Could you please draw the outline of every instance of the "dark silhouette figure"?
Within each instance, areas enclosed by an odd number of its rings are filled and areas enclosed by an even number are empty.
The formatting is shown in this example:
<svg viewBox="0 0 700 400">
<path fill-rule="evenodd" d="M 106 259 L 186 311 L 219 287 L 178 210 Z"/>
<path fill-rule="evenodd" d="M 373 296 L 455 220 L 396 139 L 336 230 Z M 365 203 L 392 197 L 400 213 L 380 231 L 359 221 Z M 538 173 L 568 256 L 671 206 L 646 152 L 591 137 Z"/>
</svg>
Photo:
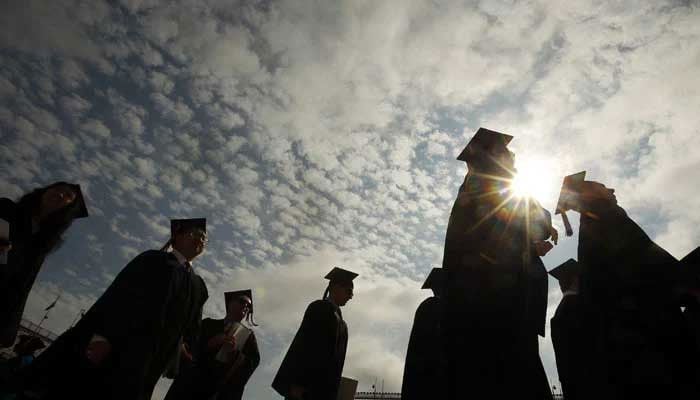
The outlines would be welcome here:
<svg viewBox="0 0 700 400">
<path fill-rule="evenodd" d="M 565 178 L 557 210 L 562 213 L 570 209 L 581 213 L 578 252 L 578 260 L 587 268 L 581 276 L 580 298 L 586 313 L 586 319 L 591 335 L 590 363 L 585 374 L 587 398 L 633 399 L 654 396 L 661 398 L 687 398 L 697 395 L 697 384 L 689 367 L 693 363 L 689 357 L 690 337 L 682 315 L 676 291 L 680 277 L 679 263 L 675 258 L 651 240 L 617 203 L 614 191 L 597 182 L 585 181 L 585 171 Z"/>
<path fill-rule="evenodd" d="M 443 399 L 446 391 L 446 360 L 443 350 L 444 339 L 441 327 L 443 315 L 443 301 L 445 280 L 444 271 L 440 268 L 433 268 L 423 285 L 422 289 L 432 289 L 434 296 L 425 299 L 417 308 L 407 350 L 401 393 L 402 400 Z"/>
<path fill-rule="evenodd" d="M 469 170 L 452 209 L 446 235 L 443 263 L 447 276 L 447 306 L 443 325 L 446 333 L 445 350 L 448 357 L 448 398 L 493 398 L 494 392 L 499 398 L 550 399 L 552 394 L 539 355 L 538 334 L 544 336 L 547 301 L 547 273 L 540 258 L 553 247 L 547 240 L 551 237 L 556 242 L 556 231 L 551 226 L 551 215 L 534 200 L 515 197 L 509 189 L 515 171 L 513 154 L 506 147 L 512 136 L 480 128 L 458 159 L 466 162 Z"/>
<path fill-rule="evenodd" d="M 0 264 L 0 347 L 9 347 L 14 344 L 25 305 L 30 291 L 47 255 L 52 251 L 57 249 L 61 242 L 63 233 L 68 229 L 76 218 L 88 217 L 87 211 L 80 186 L 64 182 L 57 182 L 46 187 L 35 190 L 25 195 L 16 203 L 6 197 L 0 200 L 0 221 L 9 232 L 8 237 L 0 237 L 0 254 L 4 259 Z"/>
<path fill-rule="evenodd" d="M 682 259 L 681 262 L 684 274 L 684 278 L 682 296 L 682 302 L 685 307 L 683 314 L 684 318 L 693 340 L 694 347 L 688 351 L 692 354 L 696 354 L 695 360 L 700 359 L 696 356 L 700 355 L 700 247 L 698 247 Z M 690 366 L 692 372 L 694 372 L 696 377 L 694 381 L 700 383 L 700 369 L 697 364 Z"/>
<path fill-rule="evenodd" d="M 245 385 L 259 364 L 260 355 L 254 332 L 248 327 L 243 327 L 239 324 L 246 319 L 249 325 L 255 325 L 252 316 L 253 312 L 252 291 L 250 289 L 225 293 L 227 316 L 223 319 L 203 319 L 200 337 L 193 364 L 182 369 L 168 391 L 165 400 L 186 400 L 195 399 L 242 400 Z"/>
<path fill-rule="evenodd" d="M 35 358 L 35 353 L 39 350 L 43 349 L 45 345 L 39 337 L 25 334 L 20 334 L 18 341 L 13 347 L 13 351 L 15 356 L 7 360 L 4 359 L 0 360 L 0 398 L 5 399 L 5 396 L 11 397 L 17 390 L 17 374 L 32 363 Z"/>
<path fill-rule="evenodd" d="M 121 399 L 150 400 L 155 384 L 168 367 L 176 368 L 181 352 L 188 353 L 186 343 L 194 343 L 200 326 L 202 308 L 208 296 L 204 282 L 194 271 L 191 263 L 204 249 L 207 240 L 204 219 L 189 220 L 173 220 L 171 224 L 172 234 L 167 246 L 172 245 L 172 252 L 151 250 L 140 254 L 128 264 L 78 323 L 59 337 L 33 364 L 25 378 L 24 392 L 31 392 L 33 398 L 52 399 Z"/>
<path fill-rule="evenodd" d="M 347 325 L 343 319 L 340 307 L 344 306 L 353 296 L 353 280 L 358 274 L 339 268 L 334 268 L 325 278 L 330 281 L 322 300 L 316 300 L 308 306 L 300 327 L 271 385 L 279 394 L 288 399 L 305 400 L 334 400 L 337 396 L 344 364 L 348 337 Z"/>
<path fill-rule="evenodd" d="M 586 325 L 579 297 L 579 279 L 581 272 L 581 265 L 572 258 L 550 271 L 551 275 L 558 280 L 563 296 L 550 323 L 552 341 L 556 359 L 556 364 L 562 391 L 566 400 L 573 400 L 584 399 L 582 391 L 586 384 L 582 379 L 587 361 L 589 336 L 586 330 Z"/>
</svg>

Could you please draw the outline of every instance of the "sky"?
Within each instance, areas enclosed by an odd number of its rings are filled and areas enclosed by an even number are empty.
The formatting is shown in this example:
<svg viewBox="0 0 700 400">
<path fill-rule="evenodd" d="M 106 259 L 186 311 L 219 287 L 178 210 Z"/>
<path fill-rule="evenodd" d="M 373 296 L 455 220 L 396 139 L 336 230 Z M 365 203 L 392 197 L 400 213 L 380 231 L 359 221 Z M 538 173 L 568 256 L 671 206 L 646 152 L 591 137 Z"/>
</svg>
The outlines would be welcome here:
<svg viewBox="0 0 700 400">
<path fill-rule="evenodd" d="M 44 325 L 60 334 L 82 310 L 89 307 L 130 259 L 144 250 L 160 247 L 169 237 L 169 218 L 207 217 L 210 243 L 194 266 L 209 288 L 206 317 L 224 316 L 223 291 L 252 287 L 262 361 L 245 390 L 247 399 L 279 399 L 269 386 L 308 304 L 321 296 L 326 284 L 321 277 L 335 265 L 358 272 L 354 299 L 343 310 L 351 332 L 344 375 L 359 379 L 362 391 L 383 381 L 385 391 L 399 391 L 407 342 L 416 306 L 430 294 L 419 289 L 430 268 L 441 265 L 443 241 L 450 209 L 467 168 L 455 159 L 479 126 L 512 134 L 517 167 L 536 176 L 535 195 L 546 208 L 554 208 L 562 176 L 587 169 L 589 178 L 615 188 L 619 204 L 661 245 L 679 259 L 700 243 L 700 150 L 700 4 L 696 1 L 374 1 L 96 0 L 8 0 L 0 8 L 0 196 L 14 199 L 35 188 L 61 179 L 82 184 L 91 216 L 73 224 L 62 247 L 47 259 L 30 296 L 24 316 L 38 323 L 46 306 L 61 296 Z M 564 238 L 561 222 L 556 219 L 562 240 L 543 260 L 549 269 L 576 255 L 577 237 Z M 552 384 L 559 386 L 548 336 L 541 340 L 541 355 Z M 549 317 L 560 300 L 559 286 L 550 278 Z M 170 382 L 161 380 L 153 399 L 161 399 Z"/>
</svg>

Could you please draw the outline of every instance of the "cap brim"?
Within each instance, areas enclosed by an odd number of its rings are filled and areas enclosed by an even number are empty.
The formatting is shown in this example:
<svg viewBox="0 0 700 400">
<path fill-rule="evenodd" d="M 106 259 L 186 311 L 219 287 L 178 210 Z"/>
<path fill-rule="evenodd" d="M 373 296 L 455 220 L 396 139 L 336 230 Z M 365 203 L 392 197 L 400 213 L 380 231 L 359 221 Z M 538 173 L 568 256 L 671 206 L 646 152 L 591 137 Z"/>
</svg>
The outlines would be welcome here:
<svg viewBox="0 0 700 400">
<path fill-rule="evenodd" d="M 185 230 L 190 230 L 199 229 L 206 232 L 206 218 L 193 218 L 189 219 L 171 219 L 171 236 L 173 236 L 178 232 Z"/>
<path fill-rule="evenodd" d="M 512 140 L 514 136 L 480 127 L 457 158 L 460 161 L 469 162 L 471 157 L 472 150 L 475 146 L 490 147 L 500 142 L 505 148 Z"/>
<path fill-rule="evenodd" d="M 580 273 L 580 264 L 575 260 L 571 258 L 549 271 L 549 274 L 555 278 L 555 279 L 559 280 L 568 276 Z"/>
<path fill-rule="evenodd" d="M 555 214 L 559 214 L 563 211 L 566 211 L 570 209 L 570 200 L 577 192 L 577 187 L 585 181 L 586 171 L 582 171 L 577 173 L 564 177 L 561 188 L 560 193 L 555 211 Z"/>
<path fill-rule="evenodd" d="M 359 274 L 338 267 L 334 267 L 324 278 L 329 280 L 332 282 L 352 282 Z"/>
<path fill-rule="evenodd" d="M 228 307 L 228 304 L 232 301 L 242 296 L 245 296 L 249 298 L 251 302 L 251 306 L 250 309 L 252 312 L 253 306 L 253 304 L 252 289 L 246 289 L 244 290 L 232 291 L 224 293 L 226 307 Z"/>
<path fill-rule="evenodd" d="M 441 268 L 433 268 L 426 279 L 421 289 L 432 289 L 444 285 L 444 270 Z"/>
<path fill-rule="evenodd" d="M 681 262 L 695 264 L 700 264 L 700 247 L 696 248 L 681 259 Z"/>
<path fill-rule="evenodd" d="M 76 189 L 76 200 L 78 203 L 78 211 L 75 218 L 77 219 L 80 218 L 84 218 L 89 216 L 89 215 L 84 197 L 80 185 L 75 185 Z"/>
</svg>

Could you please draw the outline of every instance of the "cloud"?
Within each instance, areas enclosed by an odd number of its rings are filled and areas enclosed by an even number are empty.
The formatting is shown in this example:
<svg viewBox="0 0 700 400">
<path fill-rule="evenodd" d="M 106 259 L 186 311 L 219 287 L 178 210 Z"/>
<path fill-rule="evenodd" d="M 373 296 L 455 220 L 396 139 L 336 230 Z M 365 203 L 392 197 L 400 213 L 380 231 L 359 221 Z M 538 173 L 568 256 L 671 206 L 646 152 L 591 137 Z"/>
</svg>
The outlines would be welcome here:
<svg viewBox="0 0 700 400">
<path fill-rule="evenodd" d="M 32 188 L 60 178 L 74 179 L 90 188 L 92 217 L 70 229 L 70 252 L 53 253 L 32 297 L 46 301 L 58 287 L 72 295 L 70 310 L 85 306 L 135 253 L 163 243 L 170 217 L 207 216 L 211 227 L 208 253 L 196 263 L 210 287 L 209 316 L 223 316 L 221 293 L 231 287 L 254 287 L 264 361 L 247 389 L 256 398 L 270 398 L 269 383 L 308 302 L 320 296 L 326 283 L 320 278 L 331 265 L 345 265 L 362 273 L 356 297 L 345 310 L 351 333 L 346 373 L 360 378 L 362 389 L 384 377 L 387 389 L 398 390 L 408 332 L 415 307 L 426 294 L 417 289 L 429 268 L 440 264 L 449 210 L 466 168 L 454 159 L 479 125 L 515 134 L 512 147 L 519 161 L 540 160 L 553 174 L 542 183 L 555 188 L 543 203 L 552 206 L 562 175 L 587 168 L 591 177 L 616 188 L 621 202 L 649 233 L 678 257 L 688 252 L 700 238 L 697 196 L 698 101 L 696 80 L 700 50 L 697 7 L 671 2 L 648 4 L 579 2 L 564 6 L 551 2 L 416 2 L 243 2 L 123 0 L 118 4 L 67 0 L 54 3 L 12 1 L 0 9 L 0 21 L 7 33 L 0 38 L 0 125 L 2 133 L 0 180 L 4 196 L 16 197 Z M 550 266 L 576 254 L 576 239 L 567 239 L 544 261 Z M 555 374 L 550 343 L 542 341 L 543 360 L 551 378 Z M 552 289 L 550 314 L 559 299 Z M 32 305 L 27 315 L 38 316 L 39 305 Z"/>
<path fill-rule="evenodd" d="M 76 7 L 73 1 L 47 3 L 40 1 L 14 1 L 4 2 L 0 14 L 0 23 L 5 29 L 0 41 L 3 48 L 12 48 L 24 51 L 42 54 L 57 54 L 77 57 L 99 63 L 104 62 L 101 57 L 99 46 L 89 37 L 87 26 L 75 22 L 76 13 L 80 15 L 81 7 Z M 91 10 L 93 14 L 92 21 L 97 22 L 102 17 L 107 17 L 100 10 L 104 12 L 105 8 L 103 1 L 97 1 L 92 4 Z"/>
<path fill-rule="evenodd" d="M 171 93 L 175 86 L 173 81 L 166 74 L 156 71 L 151 71 L 150 74 L 149 81 L 151 85 L 154 90 L 159 91 L 167 95 Z"/>
<path fill-rule="evenodd" d="M 179 125 L 189 122 L 193 115 L 192 111 L 186 104 L 181 101 L 173 101 L 167 97 L 159 93 L 155 93 L 150 97 L 154 103 L 156 108 L 164 118 L 175 122 Z"/>
<path fill-rule="evenodd" d="M 5 98 L 15 94 L 17 89 L 16 88 L 10 81 L 4 78 L 0 77 L 0 98 Z"/>
<path fill-rule="evenodd" d="M 82 67 L 75 61 L 71 59 L 68 59 L 63 62 L 59 71 L 60 83 L 71 89 L 76 89 L 85 84 L 89 83 L 89 78 Z"/>
<path fill-rule="evenodd" d="M 76 95 L 74 95 L 69 97 L 67 96 L 62 97 L 59 101 L 64 111 L 72 117 L 76 118 L 80 117 L 86 113 L 92 106 L 88 101 Z"/>
<path fill-rule="evenodd" d="M 109 102 L 113 107 L 113 117 L 125 133 L 129 136 L 137 136 L 142 134 L 145 130 L 144 121 L 148 113 L 144 107 L 131 103 L 121 95 L 118 91 L 113 88 L 109 88 L 106 95 Z"/>
<path fill-rule="evenodd" d="M 102 121 L 94 119 L 88 119 L 81 125 L 80 129 L 87 137 L 98 140 L 108 140 L 111 136 L 111 131 Z"/>
</svg>

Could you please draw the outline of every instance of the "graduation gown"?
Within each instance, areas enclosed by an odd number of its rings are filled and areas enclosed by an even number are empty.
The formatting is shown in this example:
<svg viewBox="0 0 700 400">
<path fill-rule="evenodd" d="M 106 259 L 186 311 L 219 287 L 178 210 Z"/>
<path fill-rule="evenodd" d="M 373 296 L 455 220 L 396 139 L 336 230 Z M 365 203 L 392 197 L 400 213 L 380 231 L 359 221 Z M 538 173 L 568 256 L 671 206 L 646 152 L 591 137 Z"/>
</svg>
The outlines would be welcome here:
<svg viewBox="0 0 700 400">
<path fill-rule="evenodd" d="M 678 284 L 680 267 L 675 258 L 651 240 L 645 232 L 617 205 L 609 202 L 597 201 L 589 205 L 589 210 L 581 214 L 578 254 L 579 261 L 587 266 L 586 273 L 581 276 L 581 299 L 587 311 L 593 343 L 591 354 L 593 358 L 587 372 L 589 396 L 612 398 L 635 398 L 642 395 L 684 396 L 697 393 L 693 375 L 694 355 L 689 353 L 689 334 L 676 297 L 673 292 Z"/>
<path fill-rule="evenodd" d="M 550 323 L 552 341 L 556 359 L 556 363 L 559 379 L 564 396 L 568 400 L 586 399 L 582 393 L 582 389 L 586 384 L 582 378 L 588 352 L 587 348 L 589 337 L 585 330 L 585 323 L 579 300 L 578 294 L 566 294 L 562 299 Z"/>
<path fill-rule="evenodd" d="M 299 329 L 273 381 L 272 386 L 279 394 L 289 398 L 291 385 L 295 384 L 305 388 L 304 400 L 331 400 L 336 399 L 345 359 L 348 337 L 347 325 L 343 319 L 340 308 L 328 300 L 316 300 L 308 306 Z"/>
<path fill-rule="evenodd" d="M 445 239 L 443 266 L 447 274 L 447 301 L 443 324 L 446 338 L 444 351 L 448 358 L 448 398 L 475 397 L 494 397 L 494 392 L 503 398 L 550 399 L 552 394 L 539 355 L 538 334 L 544 336 L 547 300 L 547 272 L 532 243 L 537 240 L 545 240 L 550 236 L 551 215 L 533 200 L 508 199 L 506 184 L 500 181 L 468 174 L 452 209 Z"/>
<path fill-rule="evenodd" d="M 174 254 L 161 251 L 150 250 L 140 254 L 123 269 L 104 293 L 77 324 L 59 337 L 32 365 L 25 379 L 25 389 L 40 393 L 44 399 L 79 398 L 92 398 L 130 400 L 146 400 L 150 398 L 155 385 L 173 358 L 180 356 L 180 346 L 183 339 L 196 337 L 200 325 L 202 308 L 208 296 L 206 287 L 202 279 L 191 270 L 180 264 Z M 85 349 L 95 334 L 107 339 L 111 345 L 111 352 L 101 366 L 93 366 L 85 357 Z"/>
<path fill-rule="evenodd" d="M 442 344 L 444 340 L 441 330 L 442 316 L 442 300 L 438 297 L 430 297 L 422 302 L 416 311 L 413 326 L 408 344 L 401 392 L 403 400 L 444 399 L 446 386 L 445 378 L 446 362 Z"/>
<path fill-rule="evenodd" d="M 696 354 L 700 354 L 700 300 L 693 298 L 685 299 L 684 317 L 691 335 L 695 344 L 695 350 Z M 697 290 L 700 285 L 700 247 L 698 247 L 682 259 L 683 276 L 690 287 Z M 698 380 L 700 383 L 700 371 L 698 371 Z"/>
<path fill-rule="evenodd" d="M 171 386 L 164 400 L 238 400 L 242 399 L 245 386 L 260 362 L 260 355 L 254 332 L 251 332 L 237 357 L 242 357 L 234 369 L 232 364 L 225 364 L 215 359 L 220 348 L 211 349 L 207 346 L 210 339 L 224 332 L 225 319 L 208 319 L 202 321 L 201 331 L 194 364 L 182 370 Z"/>
<path fill-rule="evenodd" d="M 46 241 L 41 231 L 33 234 L 31 211 L 6 198 L 1 198 L 0 203 L 0 218 L 9 222 L 9 238 L 13 247 L 8 254 L 8 263 L 0 266 L 0 347 L 9 347 L 14 344 L 28 296 L 45 259 L 50 249 L 46 248 Z"/>
</svg>

